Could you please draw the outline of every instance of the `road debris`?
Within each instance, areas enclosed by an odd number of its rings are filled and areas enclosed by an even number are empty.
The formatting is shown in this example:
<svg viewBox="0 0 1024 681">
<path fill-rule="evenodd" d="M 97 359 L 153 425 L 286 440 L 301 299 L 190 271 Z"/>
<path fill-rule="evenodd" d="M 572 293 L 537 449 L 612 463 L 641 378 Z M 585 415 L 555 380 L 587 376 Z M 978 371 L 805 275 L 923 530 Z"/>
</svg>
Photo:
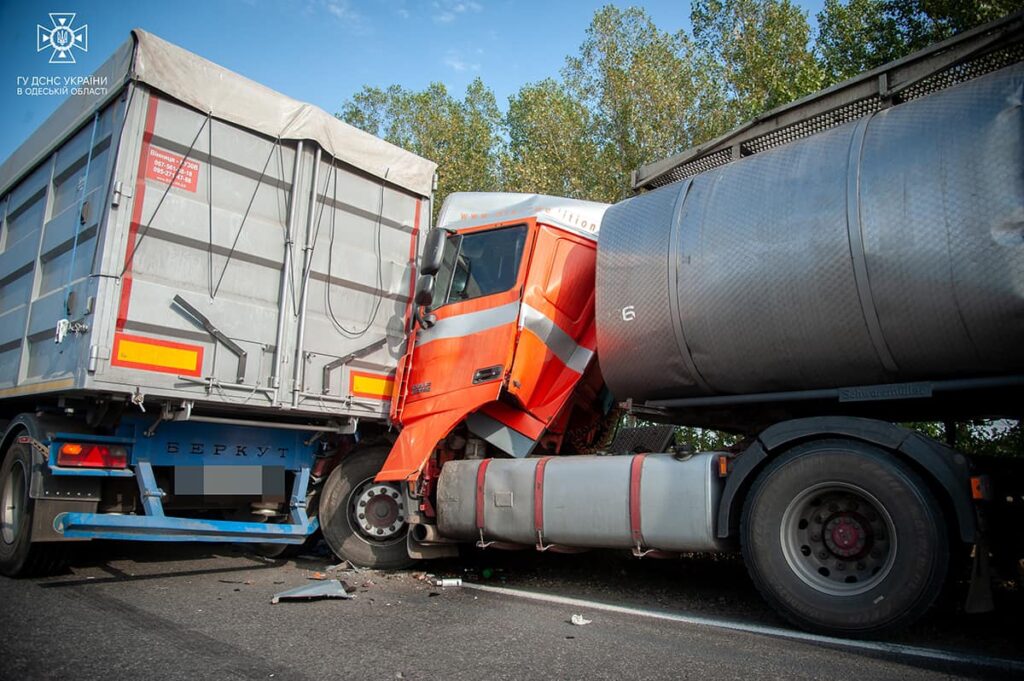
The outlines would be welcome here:
<svg viewBox="0 0 1024 681">
<path fill-rule="evenodd" d="M 570 621 L 573 625 L 582 626 L 590 624 L 593 620 L 585 619 L 582 614 L 573 614 Z"/>
<path fill-rule="evenodd" d="M 351 571 L 360 572 L 362 569 L 355 566 L 346 559 L 335 565 L 329 565 L 324 569 L 329 572 L 336 571 Z"/>
<path fill-rule="evenodd" d="M 440 587 L 462 587 L 462 578 L 443 578 L 435 580 L 434 585 Z"/>
<path fill-rule="evenodd" d="M 306 579 L 322 581 L 328 579 L 327 575 L 323 572 L 316 571 L 306 577 L 308 578 Z"/>
<path fill-rule="evenodd" d="M 297 600 L 302 600 L 306 601 L 324 599 L 351 599 L 350 591 L 354 590 L 345 583 L 335 579 L 330 579 L 317 584 L 302 586 L 276 594 L 271 601 L 272 605 L 282 601 Z"/>
</svg>

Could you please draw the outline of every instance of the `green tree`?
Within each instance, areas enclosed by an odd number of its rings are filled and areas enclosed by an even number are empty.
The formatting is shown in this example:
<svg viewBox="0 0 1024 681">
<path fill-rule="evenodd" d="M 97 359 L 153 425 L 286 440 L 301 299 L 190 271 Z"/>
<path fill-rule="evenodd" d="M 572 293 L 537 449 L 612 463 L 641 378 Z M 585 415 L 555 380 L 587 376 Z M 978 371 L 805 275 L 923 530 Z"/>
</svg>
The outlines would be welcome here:
<svg viewBox="0 0 1024 681">
<path fill-rule="evenodd" d="M 998 419 L 979 419 L 963 422 L 946 423 L 936 422 L 908 422 L 903 425 L 942 442 L 950 442 L 950 436 L 946 428 L 953 428 L 952 439 L 957 449 L 971 456 L 1024 457 L 1024 432 L 1020 420 Z"/>
<path fill-rule="evenodd" d="M 818 16 L 819 32 L 816 47 L 819 62 L 826 75 L 827 83 L 837 82 L 871 69 L 986 22 L 994 20 L 1024 7 L 1024 0 L 980 0 L 969 2 L 962 0 L 845 0 L 827 0 Z"/>
<path fill-rule="evenodd" d="M 504 177 L 506 185 L 515 191 L 532 192 L 587 199 L 592 198 L 599 171 L 596 165 L 599 147 L 593 133 L 593 122 L 588 110 L 581 102 L 569 94 L 561 84 L 552 79 L 546 79 L 537 83 L 525 85 L 514 95 L 510 97 L 505 122 L 508 138 L 507 153 L 504 160 Z"/>
<path fill-rule="evenodd" d="M 725 450 L 744 440 L 743 436 L 728 433 L 712 429 L 681 426 L 676 430 L 675 439 L 675 445 L 689 445 L 693 452 L 705 452 Z"/>
<path fill-rule="evenodd" d="M 726 88 L 726 109 L 731 127 L 819 89 L 823 80 L 823 73 L 811 50 L 811 29 L 805 12 L 788 0 L 694 0 L 691 15 L 695 43 L 705 56 L 705 60 L 718 65 Z"/>
<path fill-rule="evenodd" d="M 569 57 L 562 73 L 566 92 L 589 111 L 591 134 L 595 142 L 590 198 L 614 202 L 630 194 L 630 172 L 640 165 L 679 151 L 722 131 L 721 112 L 722 93 L 716 85 L 713 65 L 700 57 L 684 32 L 670 33 L 659 30 L 643 9 L 606 6 L 595 14 L 578 55 Z"/>
<path fill-rule="evenodd" d="M 411 91 L 396 85 L 383 89 L 367 86 L 344 104 L 341 112 L 337 116 L 349 123 L 439 164 L 436 211 L 447 194 L 458 191 L 493 191 L 501 188 L 500 164 L 502 116 L 492 92 L 478 77 L 468 86 L 463 100 L 454 99 L 442 83 L 433 83 L 421 91 Z"/>
</svg>

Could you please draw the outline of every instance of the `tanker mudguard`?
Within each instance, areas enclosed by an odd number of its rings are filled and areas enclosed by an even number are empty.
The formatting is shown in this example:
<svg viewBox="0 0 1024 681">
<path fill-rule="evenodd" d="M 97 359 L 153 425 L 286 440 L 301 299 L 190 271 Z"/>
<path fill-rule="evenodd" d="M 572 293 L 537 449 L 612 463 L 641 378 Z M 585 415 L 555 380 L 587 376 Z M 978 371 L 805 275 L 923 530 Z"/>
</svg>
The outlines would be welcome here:
<svg viewBox="0 0 1024 681">
<path fill-rule="evenodd" d="M 943 491 L 955 514 L 960 538 L 967 543 L 975 543 L 979 537 L 975 513 L 971 503 L 970 470 L 966 457 L 945 445 L 909 429 L 882 421 L 853 417 L 829 416 L 797 419 L 782 422 L 765 429 L 737 460 L 728 477 L 718 508 L 717 534 L 722 539 L 735 535 L 736 520 L 742 507 L 744 492 L 768 460 L 799 443 L 829 437 L 840 437 L 874 444 L 915 465 L 916 469 Z"/>
</svg>

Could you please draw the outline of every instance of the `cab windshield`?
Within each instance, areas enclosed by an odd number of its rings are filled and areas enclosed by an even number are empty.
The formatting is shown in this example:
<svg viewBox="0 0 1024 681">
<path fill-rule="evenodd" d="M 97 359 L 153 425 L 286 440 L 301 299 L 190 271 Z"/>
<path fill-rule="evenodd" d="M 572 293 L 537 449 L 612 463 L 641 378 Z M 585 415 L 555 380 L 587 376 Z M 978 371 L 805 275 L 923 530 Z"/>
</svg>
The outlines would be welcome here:
<svg viewBox="0 0 1024 681">
<path fill-rule="evenodd" d="M 441 267 L 436 277 L 434 308 L 510 290 L 515 285 L 526 241 L 527 228 L 524 224 L 495 230 L 449 236 L 445 245 Z"/>
</svg>

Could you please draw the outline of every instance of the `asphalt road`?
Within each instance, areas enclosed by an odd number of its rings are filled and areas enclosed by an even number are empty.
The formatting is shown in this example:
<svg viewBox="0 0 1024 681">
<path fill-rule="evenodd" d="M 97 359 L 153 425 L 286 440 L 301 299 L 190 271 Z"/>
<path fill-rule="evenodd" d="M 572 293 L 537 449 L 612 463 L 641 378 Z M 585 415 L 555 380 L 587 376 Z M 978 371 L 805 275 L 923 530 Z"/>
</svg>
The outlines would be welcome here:
<svg viewBox="0 0 1024 681">
<path fill-rule="evenodd" d="M 44 579 L 0 581 L 0 679 L 446 679 L 705 679 L 709 678 L 866 679 L 996 678 L 1024 675 L 1019 592 L 1000 592 L 999 612 L 974 619 L 941 608 L 918 625 L 894 638 L 896 643 L 955 653 L 955 661 L 781 637 L 775 628 L 785 626 L 761 603 L 737 561 L 701 559 L 682 561 L 632 561 L 615 554 L 595 553 L 577 556 L 489 553 L 428 565 L 433 574 L 462 577 L 470 584 L 585 599 L 589 601 L 764 626 L 768 634 L 723 629 L 700 621 L 672 621 L 629 612 L 614 612 L 575 601 L 554 603 L 473 588 L 435 588 L 417 572 L 330 571 L 356 589 L 354 599 L 271 604 L 274 593 L 315 582 L 308 577 L 330 563 L 326 558 L 267 561 L 240 547 L 96 543 L 83 549 L 67 574 Z M 1000 667 L 973 657 L 974 653 L 1013 661 Z M 569 623 L 573 613 L 592 621 L 583 627 Z"/>
</svg>

